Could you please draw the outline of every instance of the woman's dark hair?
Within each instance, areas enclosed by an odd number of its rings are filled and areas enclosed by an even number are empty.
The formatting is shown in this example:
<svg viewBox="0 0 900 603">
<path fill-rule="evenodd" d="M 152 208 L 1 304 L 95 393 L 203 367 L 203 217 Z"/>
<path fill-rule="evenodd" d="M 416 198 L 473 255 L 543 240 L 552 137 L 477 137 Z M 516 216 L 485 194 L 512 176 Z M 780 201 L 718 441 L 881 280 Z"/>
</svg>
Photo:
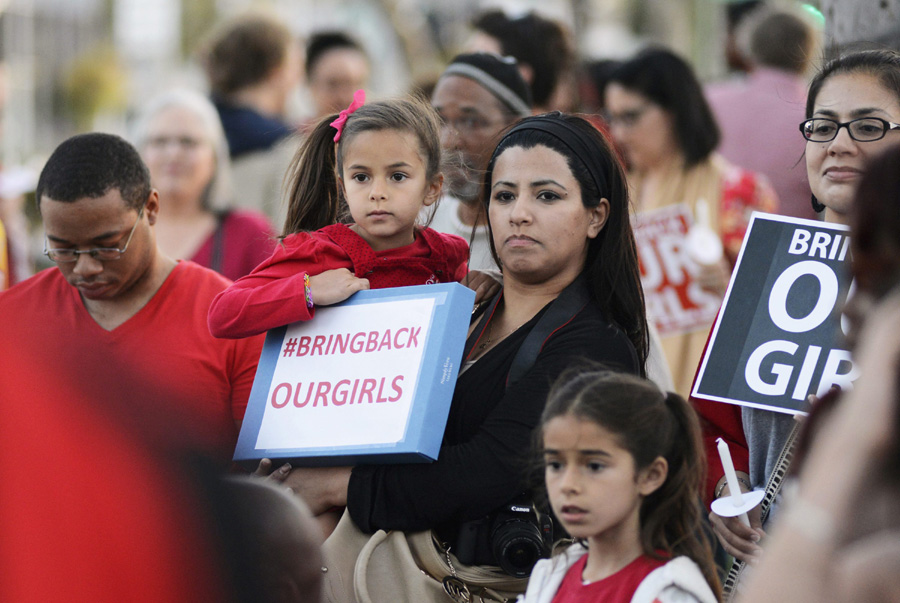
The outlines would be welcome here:
<svg viewBox="0 0 900 603">
<path fill-rule="evenodd" d="M 607 198 L 610 207 L 607 221 L 597 237 L 589 240 L 586 260 L 583 270 L 592 296 L 599 305 L 605 317 L 623 329 L 636 350 L 643 375 L 649 348 L 649 336 L 635 240 L 630 220 L 629 197 L 623 168 L 610 143 L 603 134 L 583 117 L 556 113 L 522 119 L 500 140 L 486 168 L 482 189 L 482 202 L 489 216 L 493 170 L 497 159 L 506 149 L 517 147 L 528 149 L 538 146 L 544 146 L 562 155 L 579 185 L 584 207 L 597 207 L 602 198 Z M 574 146 L 545 131 L 518 128 L 541 120 L 563 122 L 576 131 L 565 134 L 585 145 L 590 155 L 581 156 L 572 150 Z M 497 265 L 503 267 L 494 244 L 490 220 L 488 220 L 491 250 Z M 592 170 L 601 174 L 607 190 L 598 190 Z M 591 168 L 586 165 L 585 160 L 591 160 Z"/>
<path fill-rule="evenodd" d="M 498 41 L 503 55 L 515 57 L 519 63 L 530 66 L 534 72 L 530 85 L 533 103 L 537 107 L 547 106 L 563 76 L 574 66 L 576 54 L 567 28 L 558 22 L 544 17 L 533 11 L 515 18 L 508 17 L 502 10 L 489 10 L 478 15 L 472 23 L 473 27 Z"/>
<path fill-rule="evenodd" d="M 842 74 L 862 73 L 871 75 L 877 78 L 884 87 L 892 92 L 900 101 L 900 53 L 890 49 L 879 49 L 858 51 L 839 57 L 828 62 L 816 75 L 810 83 L 806 106 L 806 119 L 812 117 L 817 97 L 825 82 L 832 76 Z"/>
<path fill-rule="evenodd" d="M 340 192 L 338 178 L 342 169 L 345 149 L 359 133 L 390 130 L 412 133 L 418 142 L 420 155 L 426 168 L 426 178 L 430 181 L 440 173 L 441 160 L 440 123 L 438 115 L 430 104 L 419 98 L 408 97 L 365 104 L 351 114 L 344 125 L 339 142 L 333 142 L 337 130 L 329 124 L 338 118 L 337 114 L 324 117 L 308 135 L 294 156 L 285 177 L 288 194 L 288 212 L 285 223 L 284 236 L 303 231 L 313 231 L 346 219 L 346 208 Z"/>
<path fill-rule="evenodd" d="M 706 464 L 699 420 L 693 408 L 676 393 L 662 393 L 652 382 L 630 374 L 613 372 L 597 367 L 569 369 L 559 377 L 551 390 L 541 418 L 538 441 L 542 449 L 543 432 L 548 422 L 557 417 L 569 416 L 601 426 L 615 436 L 619 445 L 632 455 L 636 472 L 649 466 L 660 456 L 668 463 L 668 475 L 661 486 L 642 500 L 640 510 L 640 539 L 644 554 L 657 559 L 666 559 L 681 555 L 687 556 L 698 565 L 714 593 L 720 590 L 709 541 L 703 535 L 704 514 L 699 500 L 699 492 L 704 481 Z"/>
<path fill-rule="evenodd" d="M 853 273 L 858 287 L 857 295 L 864 292 L 870 295 L 877 304 L 900 286 L 900 191 L 900 149 L 892 147 L 869 161 L 856 193 L 850 212 L 851 240 Z M 889 451 L 883 457 L 884 475 L 895 483 L 900 482 L 900 441 L 894 436 Z M 893 429 L 895 436 L 900 432 L 900 400 L 895 400 L 894 421 Z M 900 366 L 894 365 L 894 392 L 900 392 Z"/>
<path fill-rule="evenodd" d="M 690 168 L 707 158 L 719 144 L 720 131 L 700 85 L 691 67 L 682 59 L 670 51 L 658 48 L 648 48 L 631 59 L 623 62 L 609 75 L 607 84 L 616 83 L 645 97 L 671 115 L 677 143 L 685 159 L 686 167 Z"/>
<path fill-rule="evenodd" d="M 846 316 L 852 329 L 849 338 L 855 343 L 871 309 L 900 286 L 900 170 L 900 149 L 892 147 L 870 160 L 856 190 L 850 212 L 852 271 L 857 290 L 852 301 L 847 304 Z M 816 402 L 802 426 L 791 464 L 791 474 L 799 475 L 815 440 L 835 410 L 843 403 L 841 391 L 834 387 Z M 900 438 L 894 437 L 889 450 L 882 456 L 881 475 L 897 484 L 900 479 Z M 893 434 L 900 434 L 900 398 L 894 402 Z M 894 391 L 900 392 L 900 365 L 894 367 Z M 861 378 L 881 378 L 874 375 Z"/>
<path fill-rule="evenodd" d="M 853 272 L 859 288 L 880 299 L 900 283 L 900 149 L 891 148 L 867 162 L 866 171 L 860 182 L 850 211 L 851 243 L 853 262 Z"/>
<path fill-rule="evenodd" d="M 305 69 L 307 76 L 311 78 L 319 60 L 328 52 L 341 49 L 357 51 L 368 60 L 366 53 L 362 46 L 354 39 L 344 32 L 337 30 L 332 31 L 322 31 L 313 33 L 309 38 L 306 47 L 306 52 Z"/>
</svg>

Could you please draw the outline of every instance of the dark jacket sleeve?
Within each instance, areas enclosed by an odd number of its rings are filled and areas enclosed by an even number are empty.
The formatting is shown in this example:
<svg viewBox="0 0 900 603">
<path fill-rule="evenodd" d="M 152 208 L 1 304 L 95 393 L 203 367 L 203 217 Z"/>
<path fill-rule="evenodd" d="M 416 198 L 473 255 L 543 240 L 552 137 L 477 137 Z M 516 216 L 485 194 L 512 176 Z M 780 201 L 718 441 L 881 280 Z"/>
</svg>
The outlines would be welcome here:
<svg viewBox="0 0 900 603">
<path fill-rule="evenodd" d="M 549 338 L 527 374 L 506 389 L 505 393 L 472 437 L 463 443 L 443 446 L 436 462 L 426 465 L 380 465 L 358 466 L 353 470 L 348 491 L 348 508 L 355 522 L 363 531 L 372 532 L 378 529 L 417 530 L 433 528 L 443 523 L 481 517 L 522 491 L 528 463 L 532 456 L 532 434 L 539 421 L 552 381 L 579 358 L 586 358 L 634 373 L 638 372 L 636 356 L 631 344 L 621 332 L 604 322 L 593 320 L 581 320 L 577 318 L 558 330 Z M 454 404 L 479 404 L 479 400 L 455 400 Z M 505 381 L 506 372 L 491 377 Z"/>
</svg>

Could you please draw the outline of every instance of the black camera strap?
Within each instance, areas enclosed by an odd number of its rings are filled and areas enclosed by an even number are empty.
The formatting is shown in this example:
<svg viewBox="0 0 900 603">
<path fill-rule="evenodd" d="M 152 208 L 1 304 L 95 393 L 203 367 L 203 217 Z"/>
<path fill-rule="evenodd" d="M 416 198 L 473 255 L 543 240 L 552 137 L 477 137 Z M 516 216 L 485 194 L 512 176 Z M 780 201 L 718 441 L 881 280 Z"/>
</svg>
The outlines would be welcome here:
<svg viewBox="0 0 900 603">
<path fill-rule="evenodd" d="M 534 363 L 543 346 L 552 334 L 569 322 L 589 303 L 589 294 L 584 276 L 580 274 L 573 282 L 569 284 L 551 304 L 547 310 L 530 332 L 514 357 L 507 379 L 506 386 L 508 387 L 523 377 Z"/>
<path fill-rule="evenodd" d="M 506 380 L 506 388 L 522 378 L 534 363 L 543 346 L 552 334 L 573 319 L 589 302 L 590 297 L 584 276 L 580 275 L 562 291 L 558 297 L 552 302 L 522 343 L 514 358 Z M 479 315 L 487 315 L 488 319 L 481 327 L 478 336 L 469 338 L 465 348 L 463 357 L 468 358 L 494 312 L 502 296 L 502 291 L 493 298 L 489 304 Z"/>
</svg>

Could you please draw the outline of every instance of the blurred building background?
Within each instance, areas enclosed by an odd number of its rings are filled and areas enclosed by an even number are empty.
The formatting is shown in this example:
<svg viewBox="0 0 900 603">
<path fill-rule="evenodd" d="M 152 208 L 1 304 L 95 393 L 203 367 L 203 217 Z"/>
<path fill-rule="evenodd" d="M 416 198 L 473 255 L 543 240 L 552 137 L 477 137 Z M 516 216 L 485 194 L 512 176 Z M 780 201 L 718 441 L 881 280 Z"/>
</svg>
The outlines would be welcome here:
<svg viewBox="0 0 900 603">
<path fill-rule="evenodd" d="M 60 140 L 74 133 L 98 129 L 125 134 L 129 118 L 141 101 L 156 91 L 176 85 L 204 86 L 194 53 L 198 42 L 214 23 L 224 17 L 247 8 L 263 6 L 274 11 L 301 37 L 326 26 L 346 29 L 363 42 L 373 59 L 372 91 L 376 96 L 402 93 L 416 83 L 432 81 L 469 35 L 468 22 L 484 8 L 499 7 L 513 13 L 535 9 L 572 27 L 580 54 L 586 58 L 625 57 L 642 44 L 653 42 L 668 45 L 691 59 L 705 80 L 721 76 L 725 70 L 722 50 L 725 0 L 265 0 L 0 0 L 0 45 L 6 101 L 2 119 L 1 161 L 3 166 L 39 165 Z M 304 115 L 309 103 L 301 90 L 296 100 L 296 114 Z"/>
</svg>

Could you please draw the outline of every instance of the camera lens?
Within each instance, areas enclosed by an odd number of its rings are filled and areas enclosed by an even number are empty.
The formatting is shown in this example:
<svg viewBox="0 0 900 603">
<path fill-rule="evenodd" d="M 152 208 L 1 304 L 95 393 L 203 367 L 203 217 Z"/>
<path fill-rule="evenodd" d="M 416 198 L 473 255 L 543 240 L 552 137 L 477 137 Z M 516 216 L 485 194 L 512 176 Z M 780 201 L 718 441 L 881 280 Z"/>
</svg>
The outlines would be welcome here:
<svg viewBox="0 0 900 603">
<path fill-rule="evenodd" d="M 494 556 L 499 566 L 509 574 L 518 577 L 525 577 L 529 576 L 534 565 L 544 554 L 544 544 L 539 529 L 534 524 L 523 521 L 510 521 L 498 527 L 493 534 L 492 545 Z"/>
</svg>

